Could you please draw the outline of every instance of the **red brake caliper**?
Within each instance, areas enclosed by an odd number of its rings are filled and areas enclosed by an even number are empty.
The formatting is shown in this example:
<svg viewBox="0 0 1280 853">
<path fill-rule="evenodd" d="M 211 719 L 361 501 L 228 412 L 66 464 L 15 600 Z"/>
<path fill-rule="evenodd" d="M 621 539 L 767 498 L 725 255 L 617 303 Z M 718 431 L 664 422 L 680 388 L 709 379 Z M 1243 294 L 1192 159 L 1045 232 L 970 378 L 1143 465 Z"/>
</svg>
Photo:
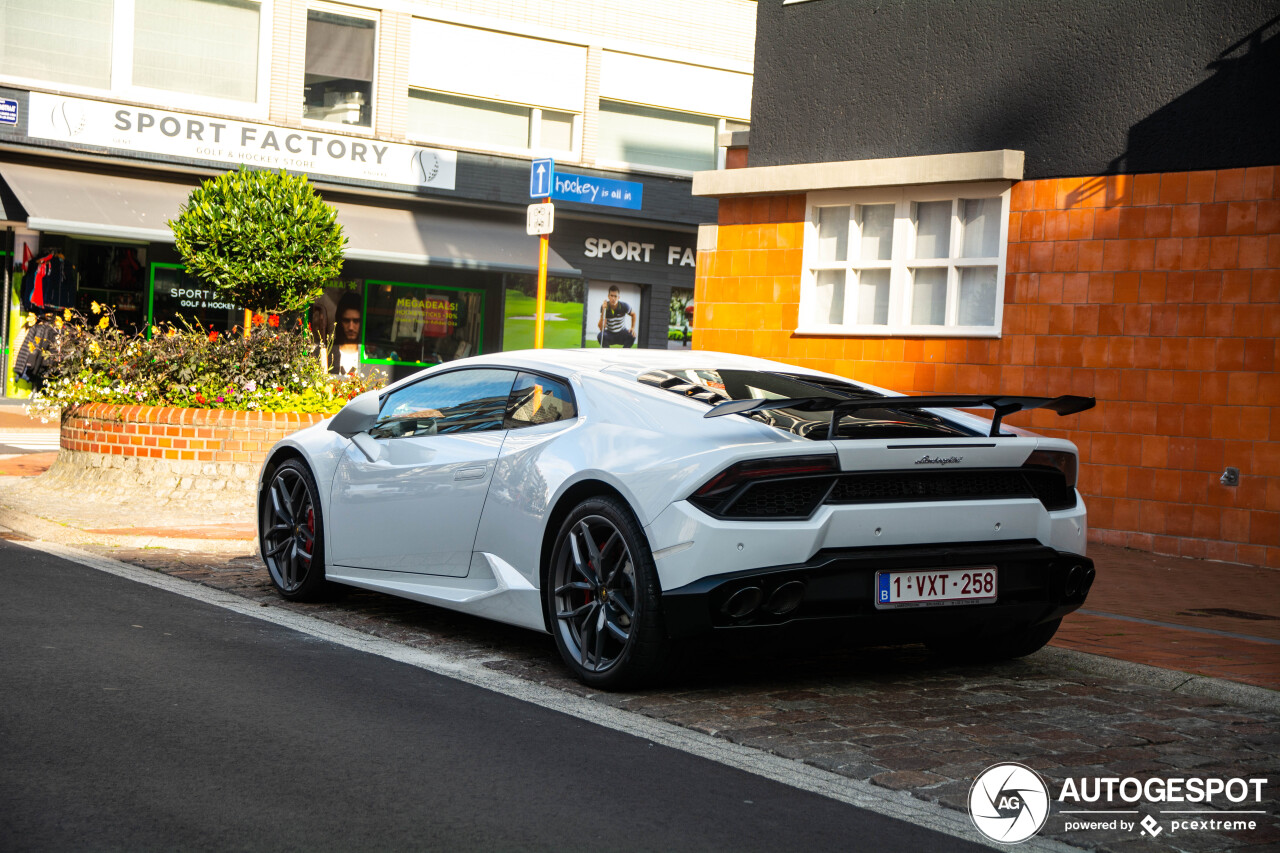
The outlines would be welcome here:
<svg viewBox="0 0 1280 853">
<path fill-rule="evenodd" d="M 315 527 L 315 523 L 314 508 L 309 506 L 307 516 L 307 527 L 312 536 L 312 541 L 314 541 Z M 311 553 L 311 546 L 307 545 L 302 549 L 309 557 Z"/>
</svg>

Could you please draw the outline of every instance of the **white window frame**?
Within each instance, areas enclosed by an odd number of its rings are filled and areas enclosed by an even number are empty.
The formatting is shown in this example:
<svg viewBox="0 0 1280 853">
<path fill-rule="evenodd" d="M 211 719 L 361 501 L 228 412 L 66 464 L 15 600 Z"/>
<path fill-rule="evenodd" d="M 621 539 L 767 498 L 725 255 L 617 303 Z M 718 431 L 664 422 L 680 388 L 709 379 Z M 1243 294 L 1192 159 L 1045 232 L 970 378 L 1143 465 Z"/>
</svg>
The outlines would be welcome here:
<svg viewBox="0 0 1280 853">
<path fill-rule="evenodd" d="M 1005 181 L 813 192 L 807 195 L 798 333 L 804 335 L 884 337 L 1001 337 L 1005 284 L 1011 183 Z M 963 237 L 960 203 L 964 199 L 1000 198 L 1000 224 L 997 256 L 986 258 L 959 258 Z M 957 325 L 960 270 L 966 267 L 992 267 L 996 268 L 994 320 L 990 326 Z M 914 205 L 918 202 L 952 201 L 948 258 L 915 259 Z M 948 271 L 945 325 L 918 325 L 911 322 L 912 268 L 945 267 Z M 862 261 L 856 256 L 861 237 L 855 215 L 860 205 L 895 204 L 891 261 Z M 889 268 L 890 274 L 887 325 L 856 323 L 858 299 L 851 285 L 856 269 Z M 818 220 L 820 208 L 848 206 L 850 210 L 845 261 L 818 261 Z M 817 273 L 824 270 L 845 270 L 844 322 L 839 324 L 817 322 Z"/>
<path fill-rule="evenodd" d="M 312 0 L 306 4 L 306 12 L 317 11 L 344 17 L 374 21 L 374 33 L 373 78 L 370 82 L 370 122 L 368 126 L 342 124 L 303 117 L 301 121 L 303 127 L 333 133 L 373 137 L 377 126 L 378 114 L 378 75 L 382 28 L 383 24 L 379 10 L 328 2 L 321 0 Z M 304 13 L 303 25 L 304 35 L 306 28 L 306 18 Z M 304 93 L 298 89 L 297 96 L 301 99 Z M 303 51 L 305 63 L 305 34 Z M 303 76 L 305 87 L 305 70 Z"/>
<path fill-rule="evenodd" d="M 258 40 L 258 65 L 254 102 L 191 94 L 136 85 L 132 83 L 134 54 L 135 0 L 113 0 L 111 44 L 110 87 L 102 88 L 57 82 L 28 77 L 4 77 L 5 82 L 38 90 L 53 89 L 62 93 L 100 99 L 105 96 L 127 100 L 181 112 L 212 113 L 254 119 L 268 116 L 271 63 L 271 22 L 274 15 L 274 0 L 256 0 L 260 8 Z"/>
<path fill-rule="evenodd" d="M 550 107 L 542 107 L 511 101 L 506 101 L 409 85 L 408 90 L 434 93 L 485 103 L 501 104 L 530 109 L 528 134 L 531 144 L 526 147 L 505 146 L 483 143 L 477 140 L 438 134 L 424 134 L 406 133 L 409 140 L 430 145 L 485 152 L 511 154 L 523 156 L 550 156 L 570 162 L 579 162 L 582 148 L 582 114 L 569 110 Z M 565 114 L 572 116 L 571 137 L 571 150 L 545 147 L 541 143 L 541 120 L 543 111 Z"/>
</svg>

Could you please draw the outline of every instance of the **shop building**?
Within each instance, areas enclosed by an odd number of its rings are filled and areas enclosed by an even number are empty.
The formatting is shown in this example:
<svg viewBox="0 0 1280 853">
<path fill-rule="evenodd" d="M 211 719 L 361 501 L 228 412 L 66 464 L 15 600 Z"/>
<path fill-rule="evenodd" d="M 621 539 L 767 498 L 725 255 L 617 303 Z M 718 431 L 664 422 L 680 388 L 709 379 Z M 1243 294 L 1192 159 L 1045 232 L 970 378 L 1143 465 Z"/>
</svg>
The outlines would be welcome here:
<svg viewBox="0 0 1280 853">
<path fill-rule="evenodd" d="M 696 290 L 698 347 L 774 357 L 909 393 L 1083 394 L 1097 397 L 1097 408 L 1067 422 L 1035 413 L 1013 423 L 1074 440 L 1081 452 L 1080 485 L 1088 500 L 1092 539 L 1167 553 L 1280 567 L 1280 144 L 1280 114 L 1273 108 L 1280 71 L 1280 24 L 1275 3 L 1018 5 L 991 1 L 948 5 L 819 0 L 759 2 L 751 132 L 726 137 L 728 169 L 698 173 L 693 194 L 719 201 L 718 219 L 700 231 Z"/>
<path fill-rule="evenodd" d="M 88 0 L 72 5 L 12 0 L 0 8 L 0 213 L 10 297 L 6 366 L 11 366 L 25 316 L 23 258 L 60 257 L 65 281 L 30 309 L 85 308 L 93 301 L 113 305 L 121 322 L 141 329 L 179 319 L 223 331 L 241 322 L 243 313 L 185 273 L 167 225 L 199 181 L 240 165 L 305 173 L 337 213 L 349 241 L 343 272 L 311 314 L 312 325 L 333 328 L 341 305 L 360 312 L 360 361 L 397 377 L 427 365 L 486 352 L 531 346 L 538 240 L 524 229 L 533 160 L 554 158 L 556 174 L 582 185 L 626 185 L 633 203 L 605 204 L 570 195 L 556 197 L 556 229 L 551 238 L 548 346 L 595 346 L 600 304 L 610 285 L 619 286 L 636 318 L 636 346 L 668 347 L 672 298 L 692 300 L 697 224 L 714 216 L 715 203 L 690 196 L 691 175 L 724 163 L 720 134 L 747 126 L 756 4 L 747 0 L 645 3 L 556 0 L 530 9 L 430 0 L 349 5 L 303 0 L 167 0 L 150 4 Z M 8 374 L 6 392 L 23 396 L 30 385 Z"/>
</svg>

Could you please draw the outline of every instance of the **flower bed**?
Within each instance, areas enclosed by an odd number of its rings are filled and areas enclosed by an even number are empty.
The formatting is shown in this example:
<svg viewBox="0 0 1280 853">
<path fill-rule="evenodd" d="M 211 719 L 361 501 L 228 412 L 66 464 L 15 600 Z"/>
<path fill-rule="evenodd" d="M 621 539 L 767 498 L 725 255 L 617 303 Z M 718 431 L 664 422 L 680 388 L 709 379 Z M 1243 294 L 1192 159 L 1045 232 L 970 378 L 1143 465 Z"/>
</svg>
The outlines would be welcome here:
<svg viewBox="0 0 1280 853">
<path fill-rule="evenodd" d="M 298 319 L 283 324 L 276 316 L 255 315 L 249 334 L 208 332 L 193 326 L 153 326 L 141 335 L 117 327 L 112 309 L 93 303 L 92 310 L 97 319 L 68 310 L 55 319 L 57 332 L 45 355 L 49 371 L 40 390 L 30 400 L 29 411 L 49 420 L 72 406 L 89 403 L 278 412 L 336 412 L 351 398 L 383 383 L 381 373 L 328 375 L 314 353 L 327 342 L 318 342 Z"/>
</svg>

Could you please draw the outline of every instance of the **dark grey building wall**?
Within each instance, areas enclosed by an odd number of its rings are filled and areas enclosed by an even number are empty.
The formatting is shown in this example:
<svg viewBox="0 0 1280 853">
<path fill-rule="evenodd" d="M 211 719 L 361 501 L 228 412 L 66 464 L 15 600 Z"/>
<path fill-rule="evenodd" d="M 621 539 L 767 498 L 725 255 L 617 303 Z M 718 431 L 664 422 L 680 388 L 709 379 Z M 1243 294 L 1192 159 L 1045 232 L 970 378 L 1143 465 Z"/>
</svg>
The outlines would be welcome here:
<svg viewBox="0 0 1280 853">
<path fill-rule="evenodd" d="M 759 0 L 749 165 L 758 166 L 1003 149 L 1025 150 L 1027 178 L 1226 168 L 1280 163 L 1280 0 L 950 0 L 815 0 L 783 6 L 782 0 Z"/>
</svg>

